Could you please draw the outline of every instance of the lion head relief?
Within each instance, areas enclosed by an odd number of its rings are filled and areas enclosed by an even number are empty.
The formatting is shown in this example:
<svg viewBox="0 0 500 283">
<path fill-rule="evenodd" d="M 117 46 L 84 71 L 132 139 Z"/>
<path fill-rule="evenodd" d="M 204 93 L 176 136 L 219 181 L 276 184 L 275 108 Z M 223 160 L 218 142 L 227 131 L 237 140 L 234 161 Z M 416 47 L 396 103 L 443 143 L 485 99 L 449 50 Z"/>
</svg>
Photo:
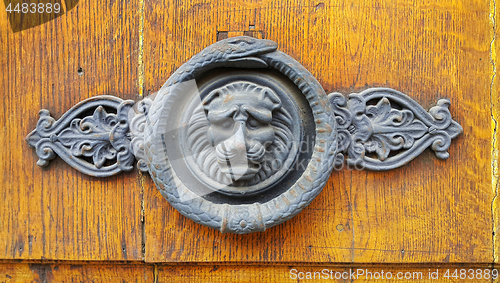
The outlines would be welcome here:
<svg viewBox="0 0 500 283">
<path fill-rule="evenodd" d="M 282 166 L 289 153 L 293 141 L 292 134 L 292 116 L 283 108 L 279 97 L 272 89 L 249 82 L 238 81 L 223 86 L 212 91 L 203 99 L 202 104 L 195 109 L 189 121 L 187 145 L 197 165 L 203 173 L 219 183 L 236 186 L 247 186 L 257 184 L 277 172 Z"/>
</svg>

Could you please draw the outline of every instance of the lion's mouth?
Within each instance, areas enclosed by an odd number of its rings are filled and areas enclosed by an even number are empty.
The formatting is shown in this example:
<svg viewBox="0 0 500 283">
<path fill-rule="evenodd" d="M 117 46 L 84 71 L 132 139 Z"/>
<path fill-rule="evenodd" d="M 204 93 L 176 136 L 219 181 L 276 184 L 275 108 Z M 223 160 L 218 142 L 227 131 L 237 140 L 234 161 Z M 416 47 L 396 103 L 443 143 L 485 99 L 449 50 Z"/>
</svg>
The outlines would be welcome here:
<svg viewBox="0 0 500 283">
<path fill-rule="evenodd" d="M 229 142 L 223 142 L 216 146 L 217 159 L 221 172 L 227 176 L 234 183 L 238 181 L 246 181 L 252 179 L 261 169 L 262 163 L 265 153 L 265 149 L 263 145 L 257 142 L 252 141 L 247 145 L 249 145 L 247 150 L 242 150 L 234 146 L 234 144 Z"/>
<path fill-rule="evenodd" d="M 234 182 L 239 181 L 249 180 L 253 178 L 260 170 L 261 165 L 255 163 L 237 164 L 233 164 L 229 161 L 227 161 L 226 164 L 220 164 L 221 172 L 223 173 Z"/>
</svg>

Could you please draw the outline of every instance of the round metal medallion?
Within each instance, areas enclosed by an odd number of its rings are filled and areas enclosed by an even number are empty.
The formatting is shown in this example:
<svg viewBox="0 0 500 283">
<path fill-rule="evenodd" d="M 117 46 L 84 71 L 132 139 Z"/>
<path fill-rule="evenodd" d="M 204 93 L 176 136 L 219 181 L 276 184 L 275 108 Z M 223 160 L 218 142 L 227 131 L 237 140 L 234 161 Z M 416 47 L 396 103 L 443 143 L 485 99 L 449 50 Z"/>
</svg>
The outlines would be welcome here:
<svg viewBox="0 0 500 283">
<path fill-rule="evenodd" d="M 215 43 L 196 55 L 175 72 L 158 93 L 149 111 L 145 132 L 145 150 L 150 173 L 161 193 L 178 211 L 196 222 L 225 232 L 242 233 L 261 231 L 283 222 L 296 215 L 314 199 L 322 189 L 330 174 L 337 147 L 335 122 L 325 92 L 313 76 L 299 63 L 287 55 L 277 50 L 275 42 L 245 37 L 235 37 Z"/>
</svg>

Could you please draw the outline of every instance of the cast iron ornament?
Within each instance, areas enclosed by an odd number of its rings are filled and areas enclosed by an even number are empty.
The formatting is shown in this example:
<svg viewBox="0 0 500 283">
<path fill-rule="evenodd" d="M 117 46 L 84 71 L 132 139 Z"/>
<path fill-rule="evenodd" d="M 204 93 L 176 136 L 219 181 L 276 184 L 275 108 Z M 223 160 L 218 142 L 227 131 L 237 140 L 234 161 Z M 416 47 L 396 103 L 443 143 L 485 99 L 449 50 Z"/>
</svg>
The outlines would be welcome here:
<svg viewBox="0 0 500 283">
<path fill-rule="evenodd" d="M 174 73 L 155 96 L 146 98 L 136 103 L 111 96 L 99 96 L 85 100 L 74 106 L 58 120 L 53 119 L 47 110 L 41 110 L 37 128 L 26 137 L 28 144 L 36 149 L 39 166 L 46 166 L 57 154 L 75 169 L 92 176 L 104 177 L 131 170 L 135 158 L 139 170 L 149 173 L 163 196 L 182 214 L 200 224 L 225 232 L 242 234 L 266 230 L 295 216 L 321 192 L 334 167 L 347 163 L 361 169 L 387 170 L 403 166 L 430 146 L 438 158 L 447 159 L 451 140 L 464 130 L 451 117 L 448 100 L 442 99 L 427 112 L 408 96 L 390 88 L 373 88 L 344 97 L 341 93 L 326 94 L 320 84 L 302 65 L 278 49 L 276 42 L 243 36 L 226 39 L 213 44 L 194 56 Z"/>
</svg>

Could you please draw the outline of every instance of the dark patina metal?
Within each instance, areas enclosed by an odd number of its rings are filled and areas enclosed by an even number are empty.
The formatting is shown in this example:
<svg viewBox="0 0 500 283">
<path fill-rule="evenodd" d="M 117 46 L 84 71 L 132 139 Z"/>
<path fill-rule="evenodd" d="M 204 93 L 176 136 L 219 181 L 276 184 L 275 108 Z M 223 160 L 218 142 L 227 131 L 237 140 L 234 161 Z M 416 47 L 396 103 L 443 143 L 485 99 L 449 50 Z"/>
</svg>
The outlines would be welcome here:
<svg viewBox="0 0 500 283">
<path fill-rule="evenodd" d="M 214 43 L 195 55 L 172 75 L 154 97 L 145 98 L 136 104 L 110 96 L 101 96 L 85 100 L 71 109 L 56 121 L 43 109 L 36 129 L 25 138 L 29 144 L 36 148 L 40 166 L 45 166 L 56 154 L 76 169 L 89 175 L 104 177 L 132 169 L 134 155 L 140 171 L 148 171 L 161 193 L 178 211 L 196 222 L 223 232 L 244 233 L 263 231 L 295 216 L 321 192 L 335 165 L 343 164 L 344 160 L 360 169 L 387 170 L 404 165 L 430 146 L 439 158 L 447 158 L 451 140 L 463 131 L 460 125 L 451 119 L 448 100 L 439 100 L 437 105 L 427 112 L 408 96 L 389 88 L 376 88 L 349 95 L 347 99 L 337 92 L 327 95 L 319 83 L 302 65 L 278 49 L 275 42 L 247 37 L 234 37 Z"/>
</svg>

